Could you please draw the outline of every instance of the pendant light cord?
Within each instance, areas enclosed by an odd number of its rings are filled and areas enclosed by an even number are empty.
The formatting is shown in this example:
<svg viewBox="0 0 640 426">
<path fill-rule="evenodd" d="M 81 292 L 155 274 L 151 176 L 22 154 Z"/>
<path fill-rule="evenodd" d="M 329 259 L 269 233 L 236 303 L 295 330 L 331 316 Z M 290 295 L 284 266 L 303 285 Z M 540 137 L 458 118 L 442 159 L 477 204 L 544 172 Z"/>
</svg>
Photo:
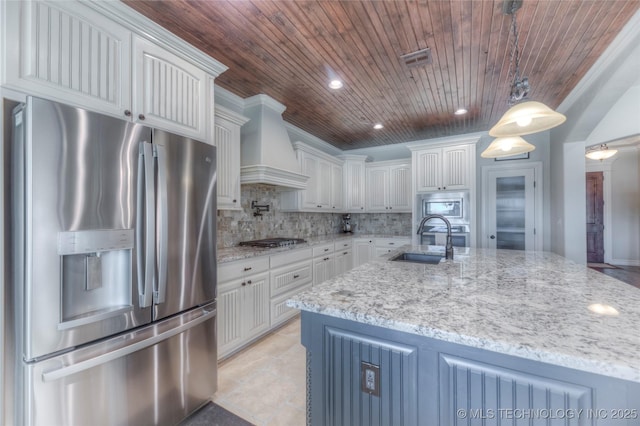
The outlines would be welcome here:
<svg viewBox="0 0 640 426">
<path fill-rule="evenodd" d="M 509 70 L 513 77 L 513 81 L 511 87 L 511 91 L 509 99 L 509 105 L 512 105 L 526 97 L 529 90 L 528 78 L 521 78 L 520 71 L 520 62 L 519 39 L 516 18 L 516 11 L 517 9 L 515 0 L 512 4 L 511 16 L 512 18 L 511 27 L 513 34 L 513 43 L 511 53 Z M 511 73 L 512 67 L 514 68 L 513 73 Z"/>
</svg>

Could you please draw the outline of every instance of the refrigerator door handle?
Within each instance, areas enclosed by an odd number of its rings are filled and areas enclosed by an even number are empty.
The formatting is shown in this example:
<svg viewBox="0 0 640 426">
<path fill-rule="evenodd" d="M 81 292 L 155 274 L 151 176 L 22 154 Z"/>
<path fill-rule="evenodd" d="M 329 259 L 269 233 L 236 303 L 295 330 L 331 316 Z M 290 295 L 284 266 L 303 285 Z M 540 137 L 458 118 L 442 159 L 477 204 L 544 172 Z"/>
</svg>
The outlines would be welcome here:
<svg viewBox="0 0 640 426">
<path fill-rule="evenodd" d="M 217 313 L 216 309 L 209 309 L 203 308 L 200 315 L 178 326 L 157 334 L 156 329 L 152 327 L 142 333 L 142 335 L 136 337 L 134 342 L 125 346 L 76 363 L 70 364 L 63 367 L 42 373 L 42 378 L 43 382 L 50 382 L 62 379 L 66 377 L 101 365 L 141 350 L 181 333 L 208 320 Z"/>
<path fill-rule="evenodd" d="M 154 290 L 154 303 L 159 304 L 165 302 L 167 280 L 168 238 L 168 201 L 167 178 L 167 169 L 166 150 L 164 146 L 159 144 L 154 144 L 154 155 L 156 158 L 158 177 L 158 201 L 159 209 L 158 213 L 159 229 L 158 243 L 157 286 Z"/>
<path fill-rule="evenodd" d="M 155 236 L 155 204 L 153 154 L 152 145 L 147 142 L 141 142 L 139 151 L 137 190 L 136 227 L 136 244 L 139 303 L 139 307 L 148 307 L 152 305 L 152 291 L 155 274 L 155 246 L 154 242 Z"/>
</svg>

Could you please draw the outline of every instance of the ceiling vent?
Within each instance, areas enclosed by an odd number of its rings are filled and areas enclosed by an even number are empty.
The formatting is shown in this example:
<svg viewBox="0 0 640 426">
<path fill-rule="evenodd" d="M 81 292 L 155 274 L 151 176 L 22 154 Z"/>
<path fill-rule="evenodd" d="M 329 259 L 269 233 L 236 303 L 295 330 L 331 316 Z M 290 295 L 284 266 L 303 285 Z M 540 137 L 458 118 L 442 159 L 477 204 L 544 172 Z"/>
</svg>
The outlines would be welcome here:
<svg viewBox="0 0 640 426">
<path fill-rule="evenodd" d="M 401 58 L 405 64 L 409 68 L 414 68 L 418 67 L 425 66 L 432 63 L 432 57 L 430 48 L 427 48 L 407 54 L 401 56 Z"/>
</svg>

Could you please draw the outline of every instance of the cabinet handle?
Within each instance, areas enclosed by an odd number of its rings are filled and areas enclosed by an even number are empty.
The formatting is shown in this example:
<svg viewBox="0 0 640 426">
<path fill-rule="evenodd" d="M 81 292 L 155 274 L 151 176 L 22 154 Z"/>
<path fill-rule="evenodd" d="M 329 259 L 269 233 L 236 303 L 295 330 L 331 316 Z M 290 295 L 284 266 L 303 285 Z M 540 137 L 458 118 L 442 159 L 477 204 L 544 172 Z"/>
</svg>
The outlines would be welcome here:
<svg viewBox="0 0 640 426">
<path fill-rule="evenodd" d="M 124 114 L 126 117 L 130 117 L 132 114 L 130 110 L 126 110 L 125 109 Z"/>
<path fill-rule="evenodd" d="M 347 244 L 343 244 L 344 247 L 347 247 L 349 245 Z"/>
<path fill-rule="evenodd" d="M 252 284 L 252 282 L 253 281 L 249 280 L 248 279 L 247 284 Z"/>
<path fill-rule="evenodd" d="M 246 267 L 245 266 L 244 271 L 248 271 L 252 269 L 252 267 Z"/>
<path fill-rule="evenodd" d="M 140 120 L 145 120 L 145 118 L 144 114 L 139 114 L 138 117 Z"/>
<path fill-rule="evenodd" d="M 392 242 L 389 242 L 389 245 L 393 245 L 396 243 Z"/>
<path fill-rule="evenodd" d="M 347 255 L 349 253 L 347 252 L 343 252 L 343 255 Z"/>
<path fill-rule="evenodd" d="M 329 251 L 329 248 L 325 248 L 324 250 L 325 252 Z"/>
<path fill-rule="evenodd" d="M 298 274 L 294 274 L 293 277 L 295 279 L 299 278 L 299 275 Z"/>
<path fill-rule="evenodd" d="M 330 259 L 329 258 L 327 257 L 322 260 L 326 261 Z"/>
<path fill-rule="evenodd" d="M 317 205 L 318 209 L 319 208 L 323 207 L 321 205 Z"/>
</svg>

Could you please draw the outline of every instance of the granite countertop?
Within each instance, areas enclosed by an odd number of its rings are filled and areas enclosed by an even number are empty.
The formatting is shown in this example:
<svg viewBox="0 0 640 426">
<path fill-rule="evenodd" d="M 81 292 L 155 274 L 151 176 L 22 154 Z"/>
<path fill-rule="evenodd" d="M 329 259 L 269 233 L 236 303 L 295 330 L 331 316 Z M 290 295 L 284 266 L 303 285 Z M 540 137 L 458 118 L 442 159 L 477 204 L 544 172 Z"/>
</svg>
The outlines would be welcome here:
<svg viewBox="0 0 640 426">
<path fill-rule="evenodd" d="M 306 242 L 284 247 L 268 248 L 260 248 L 256 247 L 240 246 L 218 249 L 217 252 L 217 259 L 218 263 L 223 263 L 260 256 L 276 254 L 282 252 L 306 248 L 321 244 L 332 242 L 339 242 L 340 240 L 356 238 L 388 238 L 409 237 L 405 236 L 378 234 L 355 234 L 342 233 L 338 234 L 333 234 L 314 237 L 309 237 L 305 238 Z"/>
<path fill-rule="evenodd" d="M 394 254 L 383 256 L 295 296 L 286 303 L 291 307 L 501 353 L 632 381 L 640 383 L 640 289 L 634 287 L 552 253 L 465 248 L 455 253 L 453 260 L 444 260 L 438 265 L 388 261 Z M 618 315 L 605 315 L 593 312 L 588 307 L 593 304 L 610 305 L 618 311 Z M 400 251 L 425 252 L 443 248 L 432 246 L 404 246 Z"/>
</svg>

